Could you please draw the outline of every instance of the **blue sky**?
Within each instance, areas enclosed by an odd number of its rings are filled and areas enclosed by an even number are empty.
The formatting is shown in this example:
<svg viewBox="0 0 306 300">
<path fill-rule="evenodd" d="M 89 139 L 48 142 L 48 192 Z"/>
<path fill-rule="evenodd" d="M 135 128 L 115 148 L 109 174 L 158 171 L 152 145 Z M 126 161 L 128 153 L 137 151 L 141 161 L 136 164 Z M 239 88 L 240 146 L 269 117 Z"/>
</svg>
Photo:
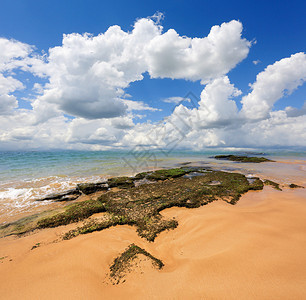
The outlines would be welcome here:
<svg viewBox="0 0 306 300">
<path fill-rule="evenodd" d="M 96 36 L 107 31 L 110 26 L 119 25 L 124 32 L 131 32 L 136 20 L 152 16 L 157 12 L 163 13 L 162 24 L 164 33 L 173 28 L 180 37 L 203 38 L 209 34 L 212 26 L 237 20 L 242 24 L 242 38 L 252 43 L 246 57 L 237 61 L 236 66 L 223 74 L 227 76 L 232 84 L 243 93 L 234 99 L 239 110 L 242 106 L 240 98 L 252 91 L 249 85 L 255 82 L 257 74 L 264 71 L 267 66 L 299 52 L 305 52 L 306 46 L 306 20 L 305 16 L 306 6 L 305 1 L 183 1 L 101 1 L 89 0 L 85 1 L 77 0 L 72 1 L 0 0 L 0 37 L 9 40 L 13 39 L 22 43 L 35 46 L 37 56 L 45 52 L 48 57 L 50 48 L 62 46 L 63 34 L 80 33 L 90 33 Z M 148 72 L 144 72 L 142 80 L 130 80 L 124 92 L 130 95 L 128 99 L 138 101 L 157 110 L 144 110 L 138 117 L 133 115 L 133 123 L 154 123 L 171 114 L 175 103 L 164 103 L 164 99 L 174 97 L 183 97 L 190 91 L 199 98 L 205 85 L 198 80 L 164 78 L 160 76 L 152 77 Z M 19 106 L 14 108 L 15 113 L 20 109 L 32 110 L 33 102 L 37 96 L 32 89 L 34 83 L 44 84 L 49 82 L 49 76 L 40 77 L 33 73 L 15 68 L 13 77 L 24 84 L 24 89 L 16 89 L 8 94 L 15 97 Z M 299 109 L 303 108 L 306 92 L 305 84 L 294 89 L 291 95 L 282 97 L 273 102 L 270 111 L 280 111 L 289 106 Z M 63 109 L 63 115 L 68 116 L 68 121 L 80 117 L 79 111 L 75 116 L 72 109 L 68 110 Z M 3 131 L 3 147 L 13 147 L 15 137 L 5 143 L 4 138 L 8 134 Z M 36 147 L 33 141 L 23 147 Z M 116 142 L 120 142 L 116 133 Z M 62 102 L 61 108 L 66 107 Z M 3 75 L 9 76 L 8 72 Z"/>
</svg>

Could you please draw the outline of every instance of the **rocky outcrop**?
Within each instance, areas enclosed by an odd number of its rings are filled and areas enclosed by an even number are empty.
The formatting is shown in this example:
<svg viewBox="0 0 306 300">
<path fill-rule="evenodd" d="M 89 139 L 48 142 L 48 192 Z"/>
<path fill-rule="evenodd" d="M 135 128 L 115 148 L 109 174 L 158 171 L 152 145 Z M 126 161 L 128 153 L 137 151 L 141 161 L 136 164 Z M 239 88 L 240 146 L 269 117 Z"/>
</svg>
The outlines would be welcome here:
<svg viewBox="0 0 306 300">
<path fill-rule="evenodd" d="M 90 194 L 100 191 L 107 191 L 109 187 L 109 185 L 105 182 L 101 182 L 99 183 L 82 183 L 77 185 L 77 190 L 87 195 Z"/>
<path fill-rule="evenodd" d="M 58 202 L 63 201 L 71 201 L 77 199 L 81 194 L 81 192 L 77 189 L 73 189 L 63 192 L 50 194 L 43 198 L 35 200 L 38 201 L 46 201 L 50 200 Z"/>
<path fill-rule="evenodd" d="M 227 160 L 236 162 L 251 163 L 272 162 L 274 162 L 264 157 L 255 157 L 247 156 L 229 155 L 218 155 L 213 157 L 216 159 L 221 160 Z"/>
</svg>

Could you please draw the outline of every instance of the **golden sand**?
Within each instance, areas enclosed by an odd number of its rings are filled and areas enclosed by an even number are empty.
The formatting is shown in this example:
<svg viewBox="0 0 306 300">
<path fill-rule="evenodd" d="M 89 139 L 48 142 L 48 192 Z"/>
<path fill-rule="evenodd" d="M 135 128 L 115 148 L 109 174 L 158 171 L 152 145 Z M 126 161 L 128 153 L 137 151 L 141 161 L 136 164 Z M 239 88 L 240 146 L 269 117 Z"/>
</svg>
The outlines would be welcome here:
<svg viewBox="0 0 306 300">
<path fill-rule="evenodd" d="M 154 243 L 150 243 L 138 236 L 134 228 L 129 226 L 119 226 L 102 231 L 77 237 L 71 240 L 53 243 L 62 233 L 75 225 L 43 230 L 21 238 L 8 237 L 0 240 L 0 299 L 7 299 L 306 299 L 306 189 L 277 191 L 265 186 L 263 191 L 249 192 L 234 206 L 218 201 L 197 209 L 171 208 L 162 212 L 167 218 L 176 217 L 180 225 L 174 230 L 161 233 Z M 113 285 L 108 278 L 109 267 L 115 257 L 119 255 L 130 243 L 135 243 L 163 261 L 166 266 L 161 270 L 154 269 L 148 261 L 141 259 L 131 273 L 127 274 L 124 283 Z M 30 250 L 36 243 L 41 243 L 40 247 Z"/>
</svg>

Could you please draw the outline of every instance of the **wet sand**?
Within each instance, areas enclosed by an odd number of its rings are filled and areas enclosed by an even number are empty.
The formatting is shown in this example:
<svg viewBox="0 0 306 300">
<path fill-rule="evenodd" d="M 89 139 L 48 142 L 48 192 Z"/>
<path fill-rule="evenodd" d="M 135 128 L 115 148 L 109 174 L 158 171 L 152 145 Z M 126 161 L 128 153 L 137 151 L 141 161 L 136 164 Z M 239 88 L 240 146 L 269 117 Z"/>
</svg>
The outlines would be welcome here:
<svg viewBox="0 0 306 300">
<path fill-rule="evenodd" d="M 71 240 L 53 243 L 63 231 L 67 231 L 75 225 L 43 230 L 21 238 L 8 237 L 0 240 L 0 299 L 306 299 L 306 190 L 301 189 L 277 191 L 268 186 L 262 191 L 253 191 L 246 193 L 234 207 L 222 201 L 215 202 L 197 209 L 175 208 L 166 209 L 161 213 L 168 218 L 175 217 L 179 223 L 178 229 L 160 233 L 154 243 L 150 243 L 138 236 L 134 228 L 130 226 L 119 226 L 102 231 L 77 237 Z M 113 285 L 107 276 L 111 262 L 131 243 L 135 243 L 163 261 L 166 266 L 161 270 L 154 269 L 149 261 L 141 260 L 131 273 L 127 274 L 124 283 Z M 37 243 L 41 243 L 40 247 L 30 250 Z"/>
</svg>

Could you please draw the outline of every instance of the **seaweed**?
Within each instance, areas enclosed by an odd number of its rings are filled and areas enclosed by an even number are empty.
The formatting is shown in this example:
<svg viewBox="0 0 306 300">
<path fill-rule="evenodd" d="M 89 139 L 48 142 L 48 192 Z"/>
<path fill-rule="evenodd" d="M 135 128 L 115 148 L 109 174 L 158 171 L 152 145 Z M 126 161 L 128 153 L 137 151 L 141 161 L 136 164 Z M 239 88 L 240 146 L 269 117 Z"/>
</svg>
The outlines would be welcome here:
<svg viewBox="0 0 306 300">
<path fill-rule="evenodd" d="M 73 222 L 77 222 L 89 217 L 93 214 L 105 211 L 104 205 L 100 201 L 94 200 L 88 200 L 81 202 L 72 204 L 66 207 L 64 211 L 54 215 L 50 217 L 43 218 L 37 222 L 37 228 L 58 227 L 56 226 L 65 225 Z"/>
<path fill-rule="evenodd" d="M 305 188 L 303 186 L 297 185 L 292 183 L 292 184 L 289 185 L 290 188 Z"/>
<path fill-rule="evenodd" d="M 147 179 L 152 180 L 158 181 L 159 180 L 163 180 L 171 178 L 175 178 L 180 177 L 186 174 L 188 172 L 180 168 L 174 168 L 176 169 L 172 169 L 158 170 L 146 176 Z"/>
<path fill-rule="evenodd" d="M 39 247 L 40 247 L 41 243 L 37 243 L 33 246 L 32 246 L 31 250 L 33 250 Z"/>
<path fill-rule="evenodd" d="M 78 190 L 87 195 L 93 193 L 97 192 L 98 191 L 104 191 L 108 190 L 108 186 L 105 181 L 100 183 L 81 183 L 77 185 L 77 190 Z"/>
<path fill-rule="evenodd" d="M 110 277 L 115 285 L 121 282 L 125 275 L 130 269 L 132 261 L 136 259 L 139 255 L 143 255 L 151 260 L 154 267 L 158 269 L 162 269 L 164 265 L 164 263 L 159 259 L 155 257 L 148 252 L 144 249 L 132 243 L 128 247 L 123 253 L 116 258 L 115 259 L 110 267 Z"/>
<path fill-rule="evenodd" d="M 96 200 L 92 199 L 68 205 L 60 210 L 54 211 L 46 215 L 42 214 L 34 217 L 30 227 L 26 226 L 26 220 L 13 226 L 10 224 L 6 225 L 11 227 L 11 233 L 17 234 L 26 232 L 27 228 L 33 229 L 38 228 L 54 227 L 84 220 L 96 213 L 106 212 L 101 219 L 87 220 L 82 226 L 68 232 L 64 235 L 64 239 L 70 239 L 80 234 L 84 234 L 105 229 L 113 226 L 125 224 L 135 226 L 138 234 L 149 241 L 153 242 L 159 233 L 165 230 L 173 229 L 177 227 L 178 223 L 175 219 L 169 220 L 164 219 L 160 213 L 164 209 L 172 207 L 177 207 L 196 208 L 210 203 L 217 200 L 223 200 L 231 204 L 235 204 L 239 199 L 241 195 L 249 190 L 259 190 L 263 188 L 263 182 L 258 178 L 253 178 L 251 184 L 244 175 L 236 173 L 231 173 L 200 168 L 197 170 L 191 169 L 173 169 L 156 171 L 145 175 L 147 177 L 152 175 L 157 180 L 152 184 L 144 184 L 114 191 L 109 191 L 103 194 Z M 200 176 L 193 176 L 186 178 L 182 174 L 198 171 Z M 121 177 L 118 181 L 114 179 L 111 181 L 124 183 L 132 178 L 125 178 Z"/>
<path fill-rule="evenodd" d="M 218 155 L 213 157 L 216 159 L 223 160 L 228 160 L 237 162 L 250 163 L 254 163 L 269 162 L 273 162 L 273 161 L 268 159 L 264 157 L 253 157 L 247 156 L 229 155 Z"/>
<path fill-rule="evenodd" d="M 264 183 L 265 185 L 269 185 L 273 187 L 273 188 L 277 190 L 282 191 L 282 190 L 279 185 L 279 184 L 270 180 L 266 179 L 265 178 Z"/>
<path fill-rule="evenodd" d="M 116 177 L 108 179 L 107 183 L 109 187 L 109 188 L 116 187 L 125 188 L 129 188 L 134 186 L 134 181 L 133 183 L 134 178 L 130 177 Z"/>
<path fill-rule="evenodd" d="M 146 184 L 132 188 L 115 192 L 109 192 L 100 196 L 97 200 L 104 205 L 104 208 L 107 213 L 102 220 L 96 220 L 91 223 L 87 223 L 82 226 L 66 234 L 65 239 L 71 238 L 80 234 L 83 234 L 117 225 L 126 224 L 136 226 L 138 234 L 152 243 L 161 231 L 177 228 L 178 224 L 176 220 L 166 220 L 160 215 L 160 211 L 174 206 L 178 207 L 195 208 L 209 203 L 213 201 L 221 199 L 231 204 L 235 204 L 239 199 L 241 195 L 251 189 L 258 190 L 263 188 L 263 182 L 257 177 L 251 185 L 243 174 L 231 173 L 216 171 L 210 171 L 200 176 L 196 176 L 189 179 L 181 177 L 170 180 L 159 181 L 154 184 Z M 218 182 L 217 186 L 213 182 Z"/>
</svg>

